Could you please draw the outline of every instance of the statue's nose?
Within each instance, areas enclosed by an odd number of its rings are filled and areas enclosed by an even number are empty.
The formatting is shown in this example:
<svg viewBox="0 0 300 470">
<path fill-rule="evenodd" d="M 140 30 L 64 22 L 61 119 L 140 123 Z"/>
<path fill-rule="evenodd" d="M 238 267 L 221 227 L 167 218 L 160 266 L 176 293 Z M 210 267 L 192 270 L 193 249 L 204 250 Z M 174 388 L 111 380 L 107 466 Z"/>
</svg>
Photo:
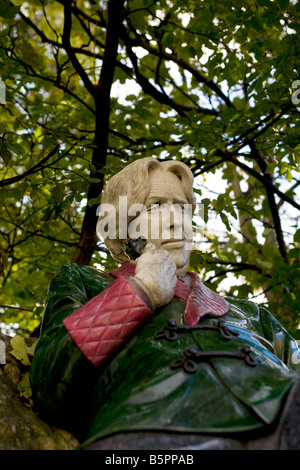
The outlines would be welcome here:
<svg viewBox="0 0 300 470">
<path fill-rule="evenodd" d="M 166 210 L 166 207 L 162 214 L 164 228 L 166 231 L 167 229 L 169 234 L 169 238 L 176 238 L 180 239 L 183 238 L 183 220 L 182 211 L 170 204 Z"/>
</svg>

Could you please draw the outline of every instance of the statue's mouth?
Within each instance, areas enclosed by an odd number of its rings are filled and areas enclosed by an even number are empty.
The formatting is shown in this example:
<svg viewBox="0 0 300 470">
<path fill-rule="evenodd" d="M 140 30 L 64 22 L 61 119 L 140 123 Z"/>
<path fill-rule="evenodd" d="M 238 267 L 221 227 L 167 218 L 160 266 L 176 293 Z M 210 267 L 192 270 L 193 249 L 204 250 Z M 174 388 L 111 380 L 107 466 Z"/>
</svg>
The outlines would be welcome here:
<svg viewBox="0 0 300 470">
<path fill-rule="evenodd" d="M 185 241 L 184 239 L 170 239 L 168 240 L 164 240 L 161 244 L 161 246 L 170 245 L 175 248 L 176 247 L 182 247 L 184 245 Z"/>
</svg>

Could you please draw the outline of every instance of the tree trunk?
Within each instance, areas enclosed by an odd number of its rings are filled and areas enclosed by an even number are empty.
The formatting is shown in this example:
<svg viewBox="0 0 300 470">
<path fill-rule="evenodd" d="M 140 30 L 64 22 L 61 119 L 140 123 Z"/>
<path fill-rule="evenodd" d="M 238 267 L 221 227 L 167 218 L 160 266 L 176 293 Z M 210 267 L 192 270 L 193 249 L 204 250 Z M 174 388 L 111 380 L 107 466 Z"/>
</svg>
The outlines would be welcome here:
<svg viewBox="0 0 300 470">
<path fill-rule="evenodd" d="M 118 50 L 119 39 L 122 25 L 124 0 L 110 0 L 108 3 L 108 14 L 105 46 L 102 66 L 99 81 L 93 91 L 93 95 L 95 103 L 96 113 L 94 148 L 92 160 L 93 169 L 90 175 L 93 181 L 90 185 L 87 197 L 87 203 L 79 242 L 72 259 L 73 263 L 88 265 L 96 248 L 97 242 L 96 229 L 97 215 L 96 213 L 103 187 L 104 176 L 102 171 L 106 163 L 106 158 L 109 142 L 110 110 L 110 96 L 113 80 Z"/>
<path fill-rule="evenodd" d="M 25 366 L 11 354 L 12 348 L 10 344 L 11 338 L 0 333 L 0 345 L 1 349 L 0 356 L 0 450 L 74 450 L 79 443 L 71 434 L 64 430 L 56 428 L 41 420 L 30 407 L 30 400 L 23 397 L 18 388 L 22 377 L 24 373 L 28 372 L 28 366 Z M 31 340 L 25 340 L 28 345 Z"/>
</svg>

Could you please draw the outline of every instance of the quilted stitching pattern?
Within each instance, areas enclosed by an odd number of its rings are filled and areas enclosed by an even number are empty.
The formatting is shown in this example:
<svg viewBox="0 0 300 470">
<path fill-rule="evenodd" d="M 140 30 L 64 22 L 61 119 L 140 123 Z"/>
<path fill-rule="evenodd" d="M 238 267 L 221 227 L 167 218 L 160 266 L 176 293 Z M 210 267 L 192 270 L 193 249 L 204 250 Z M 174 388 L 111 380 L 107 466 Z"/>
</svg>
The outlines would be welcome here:
<svg viewBox="0 0 300 470">
<path fill-rule="evenodd" d="M 119 346 L 123 344 L 136 329 L 139 326 L 147 320 L 151 318 L 152 314 L 150 310 L 123 276 L 119 277 L 108 287 L 100 294 L 93 298 L 74 312 L 64 320 L 64 324 L 73 339 L 83 354 L 96 366 L 102 364 Z"/>
</svg>

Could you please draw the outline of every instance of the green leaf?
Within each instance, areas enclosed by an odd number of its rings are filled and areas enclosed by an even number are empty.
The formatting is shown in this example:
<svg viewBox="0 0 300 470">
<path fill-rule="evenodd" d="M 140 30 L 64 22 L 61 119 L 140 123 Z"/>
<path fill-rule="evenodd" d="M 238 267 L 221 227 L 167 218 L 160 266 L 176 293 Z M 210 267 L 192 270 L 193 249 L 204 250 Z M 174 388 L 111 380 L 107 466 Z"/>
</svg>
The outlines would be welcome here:
<svg viewBox="0 0 300 470">
<path fill-rule="evenodd" d="M 272 174 L 274 170 L 274 169 L 278 167 L 278 163 L 276 162 L 272 162 L 267 165 L 267 169 L 265 171 L 266 174 Z"/>
<path fill-rule="evenodd" d="M 11 354 L 24 365 L 30 365 L 30 361 L 28 355 L 27 346 L 24 337 L 17 335 L 16 335 L 10 341 L 12 348 Z"/>
<path fill-rule="evenodd" d="M 300 242 L 300 229 L 298 229 L 294 235 L 294 242 Z"/>
<path fill-rule="evenodd" d="M 221 211 L 219 214 L 221 218 L 222 221 L 226 227 L 226 228 L 229 232 L 231 231 L 231 227 L 229 221 L 228 222 L 228 218 L 225 214 L 224 211 Z"/>
<path fill-rule="evenodd" d="M 9 165 L 9 164 L 11 157 L 11 153 L 8 149 L 7 143 L 5 143 L 3 139 L 0 139 L 0 156 L 4 162 L 6 164 L 4 165 Z"/>
<path fill-rule="evenodd" d="M 98 198 L 93 198 L 88 201 L 88 206 L 91 207 L 95 205 L 99 205 L 100 203 L 100 199 L 101 201 L 100 197 L 96 197 Z"/>
<path fill-rule="evenodd" d="M 51 193 L 54 200 L 57 204 L 61 204 L 62 200 L 63 201 L 65 194 L 65 185 L 61 183 L 59 183 L 53 187 Z"/>
<path fill-rule="evenodd" d="M 290 0 L 277 0 L 282 11 L 286 11 L 289 6 Z"/>
<path fill-rule="evenodd" d="M 42 314 L 43 314 L 44 308 L 44 306 L 36 306 L 33 311 L 33 316 L 35 316 L 40 319 Z"/>
<path fill-rule="evenodd" d="M 7 145 L 14 153 L 20 157 L 24 157 L 25 155 L 25 151 L 23 147 L 19 143 L 15 142 L 7 142 Z"/>
<path fill-rule="evenodd" d="M 289 168 L 288 168 L 286 172 L 286 178 L 288 182 L 291 182 L 293 177 L 292 172 Z"/>
<path fill-rule="evenodd" d="M 4 276 L 5 274 L 5 272 L 8 266 L 8 253 L 4 251 L 1 251 L 0 254 L 0 276 Z"/>
<path fill-rule="evenodd" d="M 30 399 L 32 395 L 32 391 L 29 376 L 29 371 L 26 371 L 23 375 L 22 373 L 22 377 L 18 385 L 18 390 L 22 396 L 28 399 Z"/>
<path fill-rule="evenodd" d="M 1 0 L 0 5 L 0 17 L 4 18 L 5 19 L 13 19 L 20 10 L 20 7 L 18 6 L 12 6 L 8 0 Z"/>
</svg>

